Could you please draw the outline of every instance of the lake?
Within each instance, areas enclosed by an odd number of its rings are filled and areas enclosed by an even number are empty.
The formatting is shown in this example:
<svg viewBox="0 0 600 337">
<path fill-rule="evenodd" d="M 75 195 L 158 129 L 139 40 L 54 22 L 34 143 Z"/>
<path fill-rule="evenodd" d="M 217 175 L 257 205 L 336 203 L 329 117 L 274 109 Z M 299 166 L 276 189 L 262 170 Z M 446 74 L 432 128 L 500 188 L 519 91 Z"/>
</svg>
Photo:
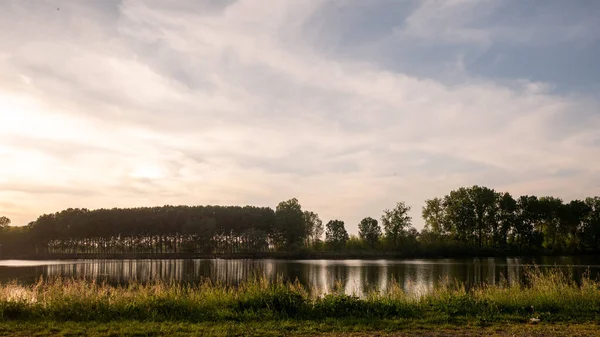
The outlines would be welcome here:
<svg viewBox="0 0 600 337">
<path fill-rule="evenodd" d="M 422 293 L 433 289 L 441 280 L 460 281 L 470 285 L 485 283 L 495 284 L 505 279 L 509 281 L 524 281 L 524 270 L 535 263 L 541 270 L 556 267 L 572 273 L 572 277 L 577 281 L 588 271 L 594 279 L 600 276 L 600 257 L 594 256 L 565 257 L 513 258 L 424 259 L 388 260 L 291 260 L 211 259 L 101 260 L 41 261 L 9 260 L 0 260 L 0 282 L 16 280 L 20 283 L 33 283 L 41 276 L 50 277 L 86 278 L 117 284 L 123 284 L 131 281 L 144 282 L 156 280 L 165 280 L 196 283 L 208 279 L 230 285 L 236 285 L 250 277 L 258 275 L 271 279 L 296 280 L 320 293 L 329 293 L 337 286 L 342 287 L 347 294 L 355 294 L 361 296 L 370 291 L 385 290 L 395 281 L 408 293 Z"/>
</svg>

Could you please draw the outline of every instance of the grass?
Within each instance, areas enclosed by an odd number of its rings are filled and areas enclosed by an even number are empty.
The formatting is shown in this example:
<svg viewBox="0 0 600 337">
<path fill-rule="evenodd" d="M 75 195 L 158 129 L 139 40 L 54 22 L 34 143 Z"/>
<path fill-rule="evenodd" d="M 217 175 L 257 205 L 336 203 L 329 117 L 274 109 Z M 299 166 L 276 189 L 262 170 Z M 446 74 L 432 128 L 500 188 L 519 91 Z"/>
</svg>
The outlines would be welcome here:
<svg viewBox="0 0 600 337">
<path fill-rule="evenodd" d="M 377 323 L 384 328 L 377 329 L 369 325 L 354 325 L 351 321 L 333 322 L 326 321 L 320 322 L 308 322 L 292 320 L 282 321 L 250 322 L 203 322 L 199 323 L 179 322 L 162 322 L 120 321 L 107 323 L 97 322 L 63 322 L 47 321 L 36 322 L 22 321 L 0 323 L 0 336 L 204 336 L 310 336 L 314 335 L 329 336 L 439 336 L 485 336 L 489 337 L 540 336 L 598 336 L 599 328 L 597 324 L 589 323 L 585 324 L 569 325 L 561 323 L 555 324 L 526 325 L 508 324 L 496 324 L 484 327 L 472 325 L 463 325 L 425 326 L 418 324 L 399 325 L 396 321 L 382 322 Z"/>
<path fill-rule="evenodd" d="M 589 322 L 600 322 L 600 282 L 586 277 L 578 284 L 571 280 L 571 276 L 558 270 L 543 272 L 534 268 L 528 271 L 527 284 L 502 282 L 498 285 L 486 285 L 469 289 L 458 283 L 444 282 L 432 292 L 418 296 L 408 296 L 397 283 L 384 293 L 371 293 L 362 298 L 345 295 L 339 290 L 321 297 L 298 283 L 270 282 L 265 279 L 255 278 L 237 287 L 231 287 L 207 282 L 197 285 L 183 285 L 174 283 L 130 284 L 123 286 L 114 286 L 82 280 L 66 279 L 41 280 L 34 285 L 20 285 L 15 282 L 0 285 L 0 335 L 18 335 L 20 331 L 28 335 L 137 335 L 193 335 L 198 334 L 221 335 L 252 335 L 366 333 L 396 333 L 409 335 L 415 331 L 433 331 L 442 332 L 459 327 L 462 332 L 478 331 L 491 336 L 496 329 L 499 336 L 513 326 L 525 326 L 533 332 L 549 328 L 548 323 L 559 330 L 567 324 L 576 324 L 576 329 L 600 333 L 598 326 Z M 545 327 L 526 325 L 531 318 L 538 318 Z M 553 335 L 547 331 L 541 335 Z"/>
</svg>

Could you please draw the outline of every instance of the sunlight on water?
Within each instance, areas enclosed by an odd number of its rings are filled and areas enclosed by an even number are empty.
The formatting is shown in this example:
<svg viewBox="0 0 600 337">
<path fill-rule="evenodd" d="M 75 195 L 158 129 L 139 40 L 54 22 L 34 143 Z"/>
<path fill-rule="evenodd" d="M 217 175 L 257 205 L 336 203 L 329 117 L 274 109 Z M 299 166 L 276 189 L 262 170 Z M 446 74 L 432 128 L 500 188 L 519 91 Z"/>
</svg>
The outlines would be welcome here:
<svg viewBox="0 0 600 337">
<path fill-rule="evenodd" d="M 0 267 L 29 267 L 36 266 L 59 265 L 68 264 L 83 263 L 80 261 L 66 261 L 50 260 L 46 261 L 42 260 L 0 260 Z"/>
</svg>

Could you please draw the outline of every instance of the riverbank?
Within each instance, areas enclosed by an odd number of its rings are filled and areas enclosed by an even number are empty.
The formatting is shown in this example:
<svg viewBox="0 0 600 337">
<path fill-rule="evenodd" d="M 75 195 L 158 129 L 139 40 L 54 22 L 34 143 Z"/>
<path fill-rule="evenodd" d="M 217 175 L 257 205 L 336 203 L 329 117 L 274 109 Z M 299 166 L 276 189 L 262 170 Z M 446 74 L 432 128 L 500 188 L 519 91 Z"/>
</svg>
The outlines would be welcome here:
<svg viewBox="0 0 600 337">
<path fill-rule="evenodd" d="M 270 282 L 263 278 L 252 279 L 236 287 L 207 282 L 197 285 L 185 285 L 173 283 L 130 284 L 119 286 L 113 286 L 82 280 L 53 279 L 40 281 L 31 285 L 21 285 L 16 283 L 0 284 L 0 320 L 5 326 L 26 325 L 32 329 L 45 322 L 95 322 L 109 326 L 126 322 L 197 324 L 203 329 L 211 324 L 218 330 L 227 330 L 232 322 L 254 326 L 270 333 L 294 331 L 302 334 L 306 327 L 314 327 L 315 332 L 392 331 L 408 327 L 433 329 L 438 326 L 464 326 L 527 325 L 533 320 L 541 324 L 585 324 L 600 320 L 600 282 L 584 277 L 578 285 L 565 273 L 555 270 L 544 273 L 535 269 L 527 270 L 527 285 L 502 283 L 495 285 L 486 285 L 468 289 L 462 284 L 444 282 L 430 292 L 415 296 L 403 292 L 400 284 L 391 284 L 386 293 L 374 292 L 361 298 L 345 295 L 339 284 L 328 296 L 320 296 L 319 289 L 308 289 L 298 283 Z M 325 326 L 333 326 L 333 330 L 323 330 Z"/>
<path fill-rule="evenodd" d="M 313 260 L 324 259 L 333 260 L 356 259 L 367 260 L 390 259 L 425 259 L 448 258 L 493 258 L 516 257 L 552 257 L 565 256 L 565 252 L 542 251 L 544 252 L 524 251 L 494 250 L 484 249 L 480 250 L 472 249 L 439 252 L 433 251 L 415 251 L 411 253 L 384 252 L 378 251 L 342 252 L 330 251 L 271 252 L 241 253 L 212 254 L 192 253 L 70 253 L 62 254 L 58 253 L 48 254 L 6 254 L 0 255 L 0 259 L 29 260 L 59 260 L 92 259 L 122 260 L 129 259 L 151 259 L 155 260 L 166 259 L 266 259 L 289 260 Z M 596 251 L 581 251 L 567 254 L 569 256 L 598 256 L 600 252 Z"/>
</svg>

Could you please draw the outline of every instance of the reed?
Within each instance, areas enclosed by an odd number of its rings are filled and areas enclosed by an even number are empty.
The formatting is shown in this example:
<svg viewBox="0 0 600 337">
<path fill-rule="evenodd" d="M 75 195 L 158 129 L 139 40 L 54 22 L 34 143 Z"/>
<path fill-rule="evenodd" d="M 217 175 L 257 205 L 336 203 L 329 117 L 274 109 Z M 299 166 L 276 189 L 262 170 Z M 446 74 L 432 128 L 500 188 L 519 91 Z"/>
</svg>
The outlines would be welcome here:
<svg viewBox="0 0 600 337">
<path fill-rule="evenodd" d="M 417 296 L 409 296 L 395 283 L 384 293 L 374 292 L 360 298 L 343 294 L 339 289 L 328 295 L 322 296 L 296 282 L 270 281 L 260 277 L 255 277 L 236 287 L 212 283 L 208 281 L 198 284 L 181 284 L 166 282 L 134 283 L 118 286 L 77 279 L 41 279 L 33 285 L 21 285 L 15 282 L 0 284 L 0 319 L 4 321 L 35 320 L 62 321 L 88 321 L 105 322 L 129 320 L 148 321 L 181 321 L 194 322 L 300 320 L 355 319 L 360 320 L 379 319 L 426 320 L 444 322 L 463 320 L 482 322 L 517 322 L 537 318 L 545 321 L 562 322 L 594 321 L 600 319 L 600 282 L 586 277 L 579 283 L 574 282 L 568 274 L 557 269 L 545 272 L 532 267 L 528 272 L 527 284 L 502 282 L 496 285 L 485 285 L 468 289 L 461 283 L 443 282 L 434 291 Z"/>
</svg>

